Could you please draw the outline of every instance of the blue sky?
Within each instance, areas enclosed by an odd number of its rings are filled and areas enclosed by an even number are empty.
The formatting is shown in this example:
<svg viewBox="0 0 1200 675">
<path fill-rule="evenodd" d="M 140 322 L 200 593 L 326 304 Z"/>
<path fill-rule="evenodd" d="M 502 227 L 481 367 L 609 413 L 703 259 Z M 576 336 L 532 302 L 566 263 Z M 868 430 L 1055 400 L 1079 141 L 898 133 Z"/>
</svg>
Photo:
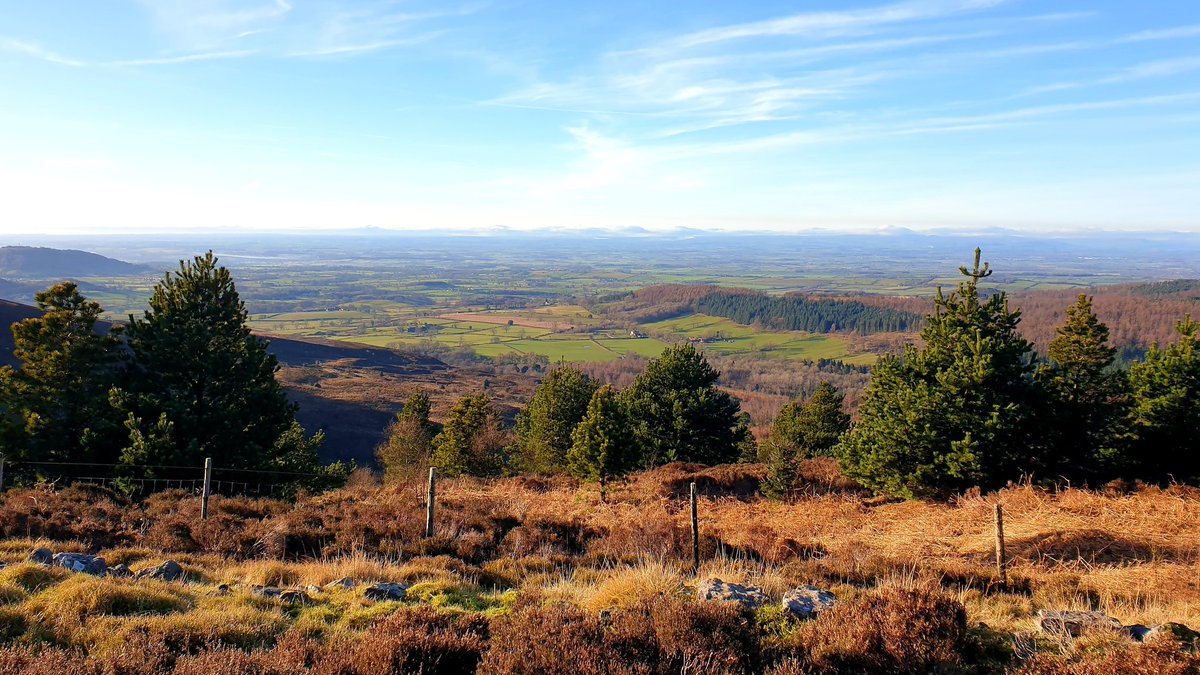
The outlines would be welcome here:
<svg viewBox="0 0 1200 675">
<path fill-rule="evenodd" d="M 769 230 L 1004 227 L 1034 231 L 1166 229 L 1200 231 L 1200 3 L 1195 0 L 917 0 L 894 2 L 658 2 L 275 0 L 0 0 L 0 233 L 194 231 L 212 228 L 472 228 L 682 227 Z"/>
</svg>

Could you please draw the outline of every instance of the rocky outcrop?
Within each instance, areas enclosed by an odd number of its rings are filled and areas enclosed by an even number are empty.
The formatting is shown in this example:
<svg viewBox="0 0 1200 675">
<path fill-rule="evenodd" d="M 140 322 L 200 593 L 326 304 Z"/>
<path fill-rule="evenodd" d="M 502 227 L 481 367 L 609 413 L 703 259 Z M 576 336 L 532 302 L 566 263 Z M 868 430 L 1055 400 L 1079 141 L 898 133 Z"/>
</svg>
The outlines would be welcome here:
<svg viewBox="0 0 1200 675">
<path fill-rule="evenodd" d="M 828 591 L 809 585 L 804 585 L 791 590 L 784 594 L 781 602 L 782 608 L 797 618 L 805 620 L 815 618 L 818 613 L 833 606 L 836 602 L 836 597 Z"/>
<path fill-rule="evenodd" d="M 98 576 L 104 576 L 107 572 L 107 565 L 103 558 L 91 555 L 75 553 L 60 553 L 53 555 L 52 564 L 73 571 Z"/>
<path fill-rule="evenodd" d="M 168 560 L 157 566 L 143 569 L 137 572 L 135 576 L 136 579 L 152 579 L 169 582 L 177 581 L 183 578 L 185 573 L 182 567 L 176 562 L 172 560 Z"/>
<path fill-rule="evenodd" d="M 400 583 L 375 583 L 364 590 L 364 597 L 374 601 L 398 601 L 406 599 L 408 586 Z"/>
<path fill-rule="evenodd" d="M 727 583 L 717 578 L 709 578 L 699 584 L 697 588 L 697 596 L 699 600 L 712 601 L 737 602 L 743 607 L 751 610 L 756 609 L 766 603 L 768 599 L 764 592 L 758 587 Z"/>
</svg>

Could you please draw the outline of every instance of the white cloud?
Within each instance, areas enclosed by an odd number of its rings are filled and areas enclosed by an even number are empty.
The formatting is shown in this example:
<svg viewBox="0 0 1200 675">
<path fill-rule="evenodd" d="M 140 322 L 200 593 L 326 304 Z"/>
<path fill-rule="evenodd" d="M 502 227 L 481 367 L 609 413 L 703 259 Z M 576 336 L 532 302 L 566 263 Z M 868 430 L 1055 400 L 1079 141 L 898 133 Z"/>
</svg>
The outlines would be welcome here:
<svg viewBox="0 0 1200 675">
<path fill-rule="evenodd" d="M 743 39 L 783 36 L 804 36 L 825 37 L 850 33 L 863 29 L 982 10 L 1003 4 L 1006 0 L 917 0 L 857 10 L 809 12 L 765 20 L 706 29 L 687 34 L 668 42 L 667 47 L 687 48 Z"/>
<path fill-rule="evenodd" d="M 35 43 L 8 38 L 2 38 L 0 42 L 0 49 L 11 52 L 20 54 L 52 63 L 74 67 L 82 67 L 86 65 L 84 62 L 64 56 L 43 48 Z"/>
<path fill-rule="evenodd" d="M 1200 24 L 1192 24 L 1160 29 L 1145 30 L 1126 36 L 1120 40 L 1123 42 L 1138 42 L 1164 40 L 1176 39 L 1190 37 L 1200 36 Z"/>
</svg>

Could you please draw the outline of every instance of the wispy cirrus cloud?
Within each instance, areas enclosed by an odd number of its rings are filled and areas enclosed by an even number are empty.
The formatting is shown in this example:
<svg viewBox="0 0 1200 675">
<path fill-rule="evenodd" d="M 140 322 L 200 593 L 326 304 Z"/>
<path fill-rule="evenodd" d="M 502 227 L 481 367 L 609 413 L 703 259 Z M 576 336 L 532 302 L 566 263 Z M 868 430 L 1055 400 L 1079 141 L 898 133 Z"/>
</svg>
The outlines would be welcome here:
<svg viewBox="0 0 1200 675">
<path fill-rule="evenodd" d="M 35 43 L 11 38 L 0 38 L 0 50 L 23 55 L 40 60 L 65 66 L 76 67 L 82 67 L 89 65 L 82 61 L 68 57 L 46 49 Z"/>
<path fill-rule="evenodd" d="M 185 54 L 173 56 L 115 61 L 100 65 L 125 66 L 144 66 L 169 65 L 205 61 L 237 59 L 251 56 L 258 53 L 258 50 L 233 50 Z"/>
<path fill-rule="evenodd" d="M 686 34 L 667 42 L 667 48 L 690 48 L 732 41 L 769 37 L 792 36 L 830 37 L 900 23 L 905 23 L 988 9 L 1003 4 L 1010 0 L 918 0 L 868 8 L 841 11 L 807 12 L 765 20 L 711 28 Z"/>
<path fill-rule="evenodd" d="M 1200 36 L 1200 24 L 1192 24 L 1173 27 L 1140 31 L 1129 35 L 1122 38 L 1121 41 L 1131 43 L 1164 40 L 1180 39 L 1190 37 Z"/>
</svg>

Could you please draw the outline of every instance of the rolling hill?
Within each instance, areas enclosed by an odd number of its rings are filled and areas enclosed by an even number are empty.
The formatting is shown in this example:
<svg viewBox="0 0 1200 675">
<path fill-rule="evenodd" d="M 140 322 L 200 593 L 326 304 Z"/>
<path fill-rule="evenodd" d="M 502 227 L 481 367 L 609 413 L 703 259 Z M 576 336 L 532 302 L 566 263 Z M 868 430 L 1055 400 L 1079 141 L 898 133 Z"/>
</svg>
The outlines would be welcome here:
<svg viewBox="0 0 1200 675">
<path fill-rule="evenodd" d="M 49 279 L 135 275 L 155 271 L 148 266 L 138 265 L 84 251 L 41 247 L 17 246 L 0 246 L 0 277 L 12 279 Z"/>
</svg>

